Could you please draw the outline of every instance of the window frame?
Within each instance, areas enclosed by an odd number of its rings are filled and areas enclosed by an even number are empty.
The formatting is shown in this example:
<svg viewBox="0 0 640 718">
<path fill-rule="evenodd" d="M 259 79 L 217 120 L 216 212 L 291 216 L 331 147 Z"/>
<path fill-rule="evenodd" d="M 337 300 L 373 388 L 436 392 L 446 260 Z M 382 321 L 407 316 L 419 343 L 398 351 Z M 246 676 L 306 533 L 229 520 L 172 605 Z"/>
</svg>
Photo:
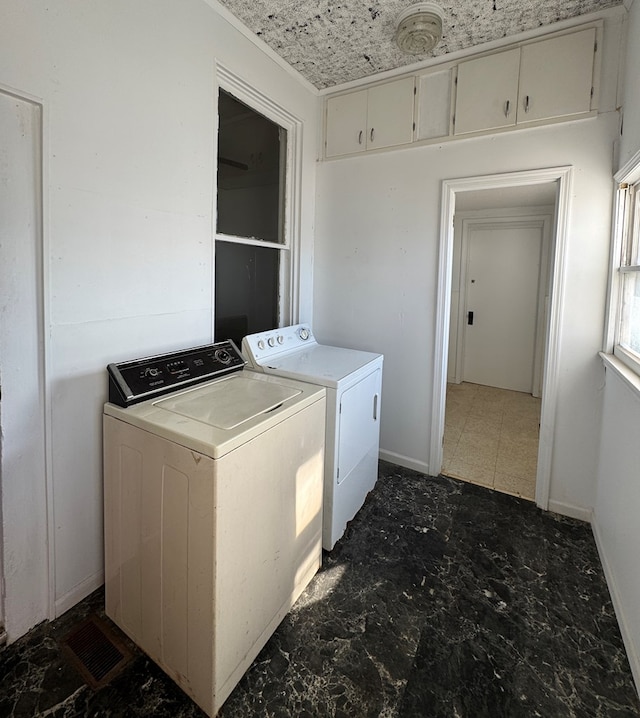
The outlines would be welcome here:
<svg viewBox="0 0 640 718">
<path fill-rule="evenodd" d="M 607 322 L 605 330 L 604 349 L 605 353 L 611 354 L 640 377 L 640 355 L 622 345 L 620 341 L 622 330 L 625 283 L 625 277 L 632 274 L 640 278 L 640 151 L 615 174 L 613 219 L 608 298 Z"/>
<path fill-rule="evenodd" d="M 291 113 L 221 65 L 216 63 L 215 111 L 214 176 L 212 226 L 213 244 L 212 275 L 212 333 L 215 338 L 215 249 L 218 242 L 223 242 L 271 248 L 280 252 L 279 271 L 278 320 L 281 327 L 297 322 L 299 310 L 301 200 L 302 192 L 302 122 Z M 287 131 L 284 168 L 285 174 L 283 205 L 281 215 L 283 224 L 282 241 L 277 242 L 217 233 L 217 208 L 218 124 L 219 120 L 218 101 L 220 89 L 227 93 Z"/>
</svg>

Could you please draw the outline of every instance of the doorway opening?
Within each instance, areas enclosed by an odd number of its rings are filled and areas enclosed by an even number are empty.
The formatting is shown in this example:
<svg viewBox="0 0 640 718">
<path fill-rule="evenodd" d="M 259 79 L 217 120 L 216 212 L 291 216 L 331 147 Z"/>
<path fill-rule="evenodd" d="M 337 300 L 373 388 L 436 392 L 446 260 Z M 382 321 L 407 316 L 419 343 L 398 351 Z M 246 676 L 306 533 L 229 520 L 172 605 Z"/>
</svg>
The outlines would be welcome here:
<svg viewBox="0 0 640 718">
<path fill-rule="evenodd" d="M 443 195 L 437 317 L 436 356 L 441 358 L 435 365 L 430 469 L 531 499 L 544 509 L 548 504 L 556 393 L 564 261 L 571 168 L 565 167 L 443 182 Z"/>
<path fill-rule="evenodd" d="M 535 491 L 546 319 L 549 283 L 550 231 L 555 210 L 556 183 L 548 183 L 532 187 L 471 191 L 458 195 L 455 213 L 447 388 L 442 473 L 460 479 L 533 500 Z"/>
</svg>

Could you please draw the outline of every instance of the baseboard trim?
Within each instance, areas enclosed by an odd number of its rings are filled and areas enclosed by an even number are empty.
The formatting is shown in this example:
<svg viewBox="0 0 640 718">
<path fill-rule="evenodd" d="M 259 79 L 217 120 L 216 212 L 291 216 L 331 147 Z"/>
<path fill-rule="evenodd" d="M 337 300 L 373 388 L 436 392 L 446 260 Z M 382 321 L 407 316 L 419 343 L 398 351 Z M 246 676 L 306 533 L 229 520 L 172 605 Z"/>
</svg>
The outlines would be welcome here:
<svg viewBox="0 0 640 718">
<path fill-rule="evenodd" d="M 417 461 L 403 455 L 388 451 L 380 450 L 379 453 L 379 458 L 390 463 L 394 464 L 429 475 L 429 466 L 426 462 Z"/>
<path fill-rule="evenodd" d="M 607 584 L 610 593 L 616 616 L 629 662 L 636 689 L 640 697 L 640 658 L 628 627 L 613 571 L 607 557 L 595 515 L 591 524 L 594 537 Z"/>
<path fill-rule="evenodd" d="M 551 500 L 548 501 L 548 510 L 568 517 L 591 523 L 592 519 L 592 509 L 580 507 L 565 503 Z"/>
<path fill-rule="evenodd" d="M 104 571 L 100 571 L 77 585 L 70 591 L 55 600 L 55 618 L 60 616 L 85 598 L 99 587 L 104 584 Z"/>
</svg>

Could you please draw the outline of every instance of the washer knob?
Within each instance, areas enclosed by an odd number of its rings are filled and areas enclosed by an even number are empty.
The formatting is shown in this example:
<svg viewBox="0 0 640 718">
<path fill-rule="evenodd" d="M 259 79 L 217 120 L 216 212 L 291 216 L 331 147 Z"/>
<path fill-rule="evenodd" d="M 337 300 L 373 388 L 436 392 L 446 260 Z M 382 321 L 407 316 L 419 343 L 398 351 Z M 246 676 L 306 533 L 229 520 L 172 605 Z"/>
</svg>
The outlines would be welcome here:
<svg viewBox="0 0 640 718">
<path fill-rule="evenodd" d="M 274 337 L 270 337 L 268 340 L 268 344 L 270 347 L 274 347 L 276 342 L 275 338 Z"/>
<path fill-rule="evenodd" d="M 299 330 L 299 336 L 301 340 L 305 341 L 309 338 L 310 334 L 309 330 L 304 327 Z"/>
<path fill-rule="evenodd" d="M 284 337 L 281 335 L 280 334 L 277 338 L 277 340 L 278 344 L 282 345 L 284 342 Z"/>
<path fill-rule="evenodd" d="M 265 348 L 265 343 L 262 339 L 257 342 L 257 345 L 260 350 L 264 350 Z"/>
<path fill-rule="evenodd" d="M 224 349 L 216 350 L 214 355 L 216 360 L 225 365 L 229 364 L 232 360 L 232 357 L 230 353 Z"/>
</svg>

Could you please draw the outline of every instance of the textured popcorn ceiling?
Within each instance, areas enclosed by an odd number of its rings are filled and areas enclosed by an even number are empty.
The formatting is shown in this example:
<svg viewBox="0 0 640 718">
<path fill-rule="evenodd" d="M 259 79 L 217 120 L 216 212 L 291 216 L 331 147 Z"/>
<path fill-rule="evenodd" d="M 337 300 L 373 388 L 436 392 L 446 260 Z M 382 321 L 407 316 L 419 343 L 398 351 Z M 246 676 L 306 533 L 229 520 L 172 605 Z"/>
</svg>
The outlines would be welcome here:
<svg viewBox="0 0 640 718">
<path fill-rule="evenodd" d="M 446 0 L 436 3 L 444 10 L 443 37 L 432 53 L 415 56 L 402 54 L 393 43 L 397 15 L 413 4 L 415 0 L 344 0 L 340 3 L 327 0 L 221 0 L 222 4 L 277 53 L 318 88 L 329 87 L 469 47 L 621 4 L 622 0 Z"/>
</svg>

